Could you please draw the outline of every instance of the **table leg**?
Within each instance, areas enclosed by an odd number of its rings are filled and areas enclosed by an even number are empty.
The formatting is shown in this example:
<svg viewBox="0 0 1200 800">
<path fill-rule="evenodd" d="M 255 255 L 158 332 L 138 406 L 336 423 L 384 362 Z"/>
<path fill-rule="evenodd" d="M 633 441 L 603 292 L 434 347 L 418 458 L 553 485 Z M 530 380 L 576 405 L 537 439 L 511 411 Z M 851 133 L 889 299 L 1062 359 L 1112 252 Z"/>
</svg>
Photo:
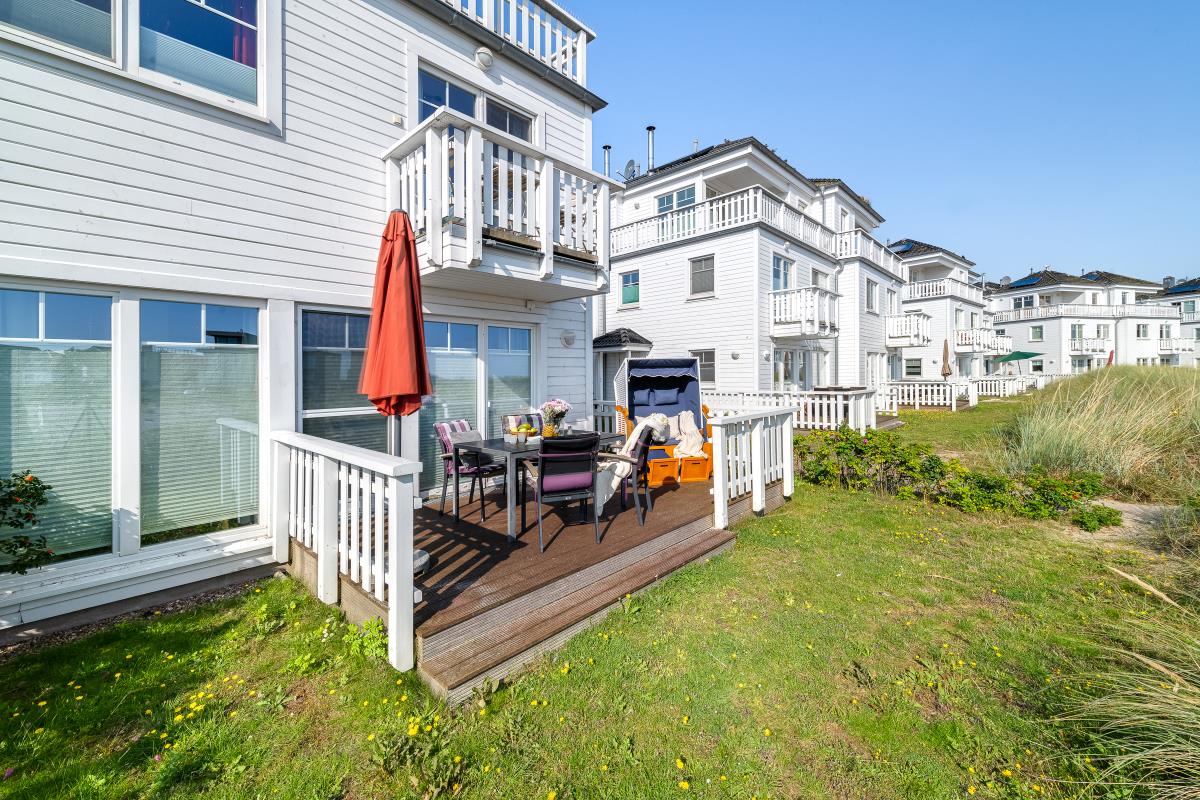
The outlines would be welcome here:
<svg viewBox="0 0 1200 800">
<path fill-rule="evenodd" d="M 452 506 L 455 525 L 459 522 L 459 470 L 457 469 L 459 462 L 459 449 L 456 447 L 452 447 L 452 462 L 454 481 L 452 500 Z"/>
<path fill-rule="evenodd" d="M 513 454 L 508 454 L 506 458 L 507 534 L 510 541 L 515 541 L 517 485 L 517 460 Z"/>
</svg>

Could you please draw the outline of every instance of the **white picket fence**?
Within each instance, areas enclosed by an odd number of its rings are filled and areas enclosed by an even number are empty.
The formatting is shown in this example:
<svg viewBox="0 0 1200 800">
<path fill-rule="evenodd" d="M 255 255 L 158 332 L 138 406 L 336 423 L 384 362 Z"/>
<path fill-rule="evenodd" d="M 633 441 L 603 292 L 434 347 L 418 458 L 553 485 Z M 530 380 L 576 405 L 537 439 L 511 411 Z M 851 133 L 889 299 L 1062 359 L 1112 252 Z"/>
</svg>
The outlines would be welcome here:
<svg viewBox="0 0 1200 800">
<path fill-rule="evenodd" d="M 978 401 L 978 394 L 974 385 L 970 383 L 902 381 L 886 384 L 879 390 L 889 395 L 888 401 L 893 410 L 900 406 L 908 406 L 918 410 L 922 407 L 945 407 L 956 412 L 961 405 L 974 406 Z"/>
<path fill-rule="evenodd" d="M 990 377 L 973 378 L 969 381 L 974 385 L 979 396 L 1003 398 L 1013 396 L 1025 391 L 1025 382 L 1014 377 L 1000 376 L 988 376 Z"/>
<path fill-rule="evenodd" d="M 716 414 L 709 419 L 712 428 L 714 527 L 723 529 L 729 525 L 729 502 L 750 494 L 752 511 L 762 513 L 766 507 L 766 485 L 781 480 L 783 495 L 789 498 L 794 492 L 795 481 L 793 448 L 794 416 L 799 410 L 798 406 L 763 409 L 722 416 Z"/>
<path fill-rule="evenodd" d="M 291 431 L 273 432 L 275 512 L 272 516 L 276 560 L 288 562 L 291 541 L 314 552 L 317 566 L 317 598 L 330 605 L 339 603 L 339 576 L 344 576 L 387 608 L 388 659 L 397 670 L 411 670 L 415 664 L 413 607 L 417 599 L 413 583 L 413 514 L 420 463 Z"/>
<path fill-rule="evenodd" d="M 704 400 L 711 410 L 740 412 L 787 407 L 795 407 L 793 422 L 796 428 L 807 430 L 836 430 L 845 424 L 861 433 L 876 427 L 875 413 L 876 403 L 874 389 L 776 392 L 704 392 Z"/>
</svg>

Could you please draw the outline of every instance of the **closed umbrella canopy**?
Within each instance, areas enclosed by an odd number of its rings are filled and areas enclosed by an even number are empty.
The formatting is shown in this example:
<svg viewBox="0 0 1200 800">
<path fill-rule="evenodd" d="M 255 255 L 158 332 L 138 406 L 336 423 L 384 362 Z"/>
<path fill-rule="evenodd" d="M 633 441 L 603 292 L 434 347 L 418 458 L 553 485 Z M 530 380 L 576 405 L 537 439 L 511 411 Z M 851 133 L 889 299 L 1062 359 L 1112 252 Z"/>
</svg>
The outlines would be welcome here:
<svg viewBox="0 0 1200 800">
<path fill-rule="evenodd" d="M 380 247 L 367 343 L 358 389 L 385 415 L 409 415 L 419 410 L 423 396 L 432 394 L 423 333 L 423 315 L 415 239 L 408 214 L 394 210 L 389 216 Z"/>
<path fill-rule="evenodd" d="M 949 340 L 945 338 L 944 342 L 941 373 L 943 378 L 947 378 L 953 373 L 953 369 L 950 363 L 951 359 L 951 352 Z"/>
</svg>

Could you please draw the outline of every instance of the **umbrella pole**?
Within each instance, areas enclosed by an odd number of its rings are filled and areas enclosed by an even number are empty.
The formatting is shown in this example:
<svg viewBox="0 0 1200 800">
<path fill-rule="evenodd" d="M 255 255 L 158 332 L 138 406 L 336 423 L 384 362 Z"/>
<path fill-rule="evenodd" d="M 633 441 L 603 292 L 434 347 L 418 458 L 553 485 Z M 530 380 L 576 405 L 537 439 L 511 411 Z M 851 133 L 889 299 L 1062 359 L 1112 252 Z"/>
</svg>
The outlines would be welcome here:
<svg viewBox="0 0 1200 800">
<path fill-rule="evenodd" d="M 387 451 L 389 455 L 396 456 L 400 456 L 401 452 L 401 429 L 399 417 L 396 415 L 388 415 L 386 421 Z"/>
</svg>

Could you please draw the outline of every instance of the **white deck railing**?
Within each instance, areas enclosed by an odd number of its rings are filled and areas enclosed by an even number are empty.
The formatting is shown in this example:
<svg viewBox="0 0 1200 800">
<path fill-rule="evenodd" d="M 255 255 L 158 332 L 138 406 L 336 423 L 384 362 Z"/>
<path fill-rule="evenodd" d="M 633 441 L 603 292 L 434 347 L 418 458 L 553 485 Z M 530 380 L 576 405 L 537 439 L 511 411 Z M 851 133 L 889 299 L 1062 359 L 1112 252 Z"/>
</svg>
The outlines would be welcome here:
<svg viewBox="0 0 1200 800">
<path fill-rule="evenodd" d="M 1102 318 L 1118 318 L 1133 317 L 1178 319 L 1180 315 L 1179 307 L 1132 304 L 1115 305 L 1056 304 L 1028 308 L 997 311 L 994 315 L 993 322 L 997 324 L 1015 321 L 1059 317 Z"/>
<path fill-rule="evenodd" d="M 766 510 L 766 484 L 781 480 L 783 495 L 788 498 L 794 493 L 793 416 L 797 408 L 783 408 L 752 411 L 725 416 L 715 415 L 708 420 L 712 427 L 714 528 L 724 528 L 729 525 L 729 502 L 750 494 L 752 510 L 758 514 Z"/>
<path fill-rule="evenodd" d="M 485 229 L 507 232 L 518 242 L 540 250 L 542 278 L 552 275 L 556 245 L 606 267 L 608 261 L 610 188 L 618 184 L 586 168 L 556 162 L 545 152 L 524 141 L 446 108 L 441 108 L 385 153 L 389 206 L 409 212 L 416 234 L 426 236 L 420 248 L 434 267 L 450 262 L 450 248 L 457 244 L 466 248 L 465 259 L 471 266 L 480 262 Z"/>
<path fill-rule="evenodd" d="M 864 230 L 858 229 L 853 231 L 838 233 L 838 250 L 837 254 L 839 258 L 860 258 L 865 259 L 905 281 L 909 279 L 908 268 L 898 256 Z"/>
<path fill-rule="evenodd" d="M 593 401 L 593 412 L 595 431 L 602 433 L 625 433 L 624 417 L 617 411 L 617 403 L 609 401 Z"/>
<path fill-rule="evenodd" d="M 1004 376 L 988 376 L 986 377 L 973 378 L 969 380 L 974 386 L 978 396 L 1004 398 L 1019 394 L 1026 389 L 1024 382 L 1015 378 Z"/>
<path fill-rule="evenodd" d="M 924 313 L 913 313 L 909 314 L 890 315 L 885 318 L 885 333 L 889 346 L 894 346 L 894 343 L 901 343 L 905 345 L 916 346 L 928 344 L 931 340 L 931 317 Z"/>
<path fill-rule="evenodd" d="M 983 292 L 980 287 L 952 279 L 947 278 L 932 280 L 920 281 L 908 284 L 903 287 L 902 299 L 906 301 L 924 300 L 942 297 L 956 297 L 980 304 L 983 304 Z"/>
<path fill-rule="evenodd" d="M 586 85 L 586 50 L 589 39 L 595 37 L 588 28 L 556 4 L 547 0 L 442 0 L 448 5 L 503 39 L 511 45 L 581 85 Z"/>
<path fill-rule="evenodd" d="M 1075 353 L 1106 353 L 1111 349 L 1112 341 L 1106 338 L 1074 338 L 1069 340 L 1069 351 Z"/>
<path fill-rule="evenodd" d="M 1180 321 L 1183 323 L 1193 323 L 1200 322 L 1200 312 L 1195 311 L 1191 312 L 1182 311 L 1180 315 Z"/>
<path fill-rule="evenodd" d="M 1193 352 L 1195 349 L 1196 340 L 1192 338 L 1180 337 L 1174 337 L 1170 338 L 1160 338 L 1158 348 L 1160 353 L 1174 353 Z"/>
<path fill-rule="evenodd" d="M 323 603 L 336 604 L 339 599 L 339 576 L 344 576 L 387 608 L 388 661 L 401 672 L 413 668 L 415 662 L 413 609 L 416 599 L 413 583 L 413 514 L 420 463 L 295 432 L 273 432 L 273 495 L 276 505 L 272 517 L 276 559 L 283 564 L 290 560 L 290 541 L 315 552 L 317 596 Z"/>
<path fill-rule="evenodd" d="M 838 295 L 832 291 L 816 287 L 802 287 L 800 288 L 772 291 L 770 295 L 772 312 L 772 321 L 775 326 L 785 326 L 787 331 L 781 330 L 777 332 L 811 336 L 832 335 L 836 332 L 838 325 Z"/>
<path fill-rule="evenodd" d="M 974 328 L 970 329 L 955 329 L 954 336 L 955 350 L 975 352 L 1005 354 L 1011 353 L 1013 348 L 1013 340 L 1011 336 L 998 335 L 996 331 L 988 328 Z"/>
<path fill-rule="evenodd" d="M 909 406 L 917 410 L 923 406 L 930 407 L 945 407 L 956 412 L 961 405 L 974 406 L 978 401 L 978 394 L 973 382 L 900 381 L 887 384 L 879 390 L 890 394 L 889 401 L 894 407 Z"/>
<path fill-rule="evenodd" d="M 794 408 L 794 426 L 799 429 L 812 430 L 835 430 L 845 425 L 861 433 L 876 427 L 875 412 L 875 390 L 867 389 L 845 390 L 786 391 L 776 392 L 704 392 L 704 401 L 711 410 L 738 413 L 776 408 Z"/>
</svg>

